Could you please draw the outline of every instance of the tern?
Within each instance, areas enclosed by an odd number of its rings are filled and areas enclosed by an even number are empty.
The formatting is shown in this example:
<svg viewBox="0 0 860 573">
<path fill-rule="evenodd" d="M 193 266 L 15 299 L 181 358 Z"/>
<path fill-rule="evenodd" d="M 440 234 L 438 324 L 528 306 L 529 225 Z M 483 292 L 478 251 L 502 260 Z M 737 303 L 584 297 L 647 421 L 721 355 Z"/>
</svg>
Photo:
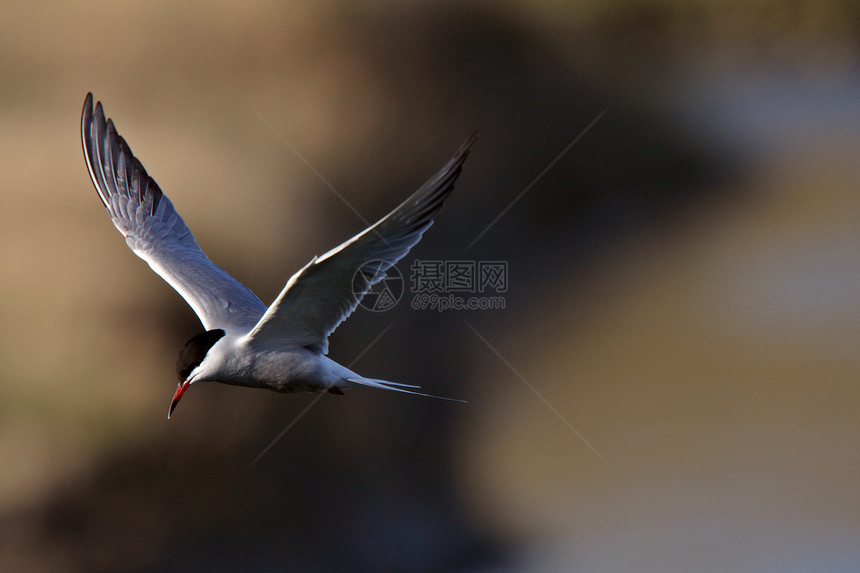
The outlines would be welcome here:
<svg viewBox="0 0 860 573">
<path fill-rule="evenodd" d="M 321 256 L 316 257 L 291 277 L 274 302 L 267 308 L 253 292 L 208 259 L 170 201 L 117 132 L 112 119 L 106 119 L 101 102 L 94 104 L 91 92 L 84 101 L 81 123 L 83 152 L 90 177 L 116 228 L 122 233 L 128 246 L 185 299 L 199 318 L 206 331 L 191 338 L 180 352 L 176 368 L 179 381 L 169 407 L 168 419 L 189 387 L 198 382 L 210 381 L 282 392 L 327 392 L 342 395 L 344 389 L 361 386 L 434 397 L 414 390 L 420 387 L 364 377 L 328 358 L 328 336 L 353 312 L 361 299 L 422 237 L 452 191 L 477 134 L 470 136 L 443 168 L 400 205 L 369 228 Z"/>
</svg>

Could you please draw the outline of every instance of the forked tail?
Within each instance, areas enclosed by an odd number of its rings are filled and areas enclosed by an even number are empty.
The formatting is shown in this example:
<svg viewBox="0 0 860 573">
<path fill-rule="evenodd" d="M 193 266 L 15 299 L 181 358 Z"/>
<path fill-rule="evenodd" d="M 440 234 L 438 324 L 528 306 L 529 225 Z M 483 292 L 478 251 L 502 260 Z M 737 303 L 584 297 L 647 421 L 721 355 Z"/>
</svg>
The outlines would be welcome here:
<svg viewBox="0 0 860 573">
<path fill-rule="evenodd" d="M 401 392 L 413 395 L 434 398 L 449 401 L 463 403 L 468 403 L 464 400 L 456 399 L 428 394 L 405 389 L 408 388 L 421 388 L 418 386 L 391 382 L 375 379 L 363 378 L 345 378 L 345 380 L 351 383 L 375 388 L 394 391 Z"/>
</svg>

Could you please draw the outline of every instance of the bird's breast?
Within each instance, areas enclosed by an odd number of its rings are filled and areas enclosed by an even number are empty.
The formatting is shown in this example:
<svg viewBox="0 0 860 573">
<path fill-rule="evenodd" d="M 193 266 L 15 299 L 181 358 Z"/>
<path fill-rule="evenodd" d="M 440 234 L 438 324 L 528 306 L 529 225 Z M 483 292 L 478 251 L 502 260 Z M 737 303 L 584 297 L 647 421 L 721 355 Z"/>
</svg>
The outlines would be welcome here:
<svg viewBox="0 0 860 573">
<path fill-rule="evenodd" d="M 247 379 L 248 385 L 266 387 L 276 391 L 283 392 L 313 391 L 327 388 L 333 383 L 323 358 L 303 348 L 294 350 L 257 352 L 250 356 L 244 371 L 244 375 Z"/>
</svg>

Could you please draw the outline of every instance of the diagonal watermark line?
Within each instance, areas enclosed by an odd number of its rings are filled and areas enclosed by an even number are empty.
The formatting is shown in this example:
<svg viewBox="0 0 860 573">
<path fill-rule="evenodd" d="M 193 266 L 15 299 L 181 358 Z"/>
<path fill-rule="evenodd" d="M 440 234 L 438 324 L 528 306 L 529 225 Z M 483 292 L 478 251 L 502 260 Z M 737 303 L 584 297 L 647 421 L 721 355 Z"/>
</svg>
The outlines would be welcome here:
<svg viewBox="0 0 860 573">
<path fill-rule="evenodd" d="M 545 397 L 531 384 L 514 367 L 484 336 L 479 333 L 471 323 L 464 321 L 473 332 L 528 388 L 539 398 L 572 433 L 596 455 L 602 462 L 607 463 L 606 458 L 575 428 Z"/>
<path fill-rule="evenodd" d="M 273 133 L 279 140 L 283 143 L 322 181 L 368 228 L 370 224 L 346 198 L 300 153 L 264 116 L 254 109 L 254 112 L 257 116 Z"/>
<path fill-rule="evenodd" d="M 467 251 L 491 229 L 520 199 L 550 170 L 607 112 L 608 112 L 611 106 L 608 106 L 571 141 L 537 176 L 534 180 L 519 193 L 467 246 L 465 250 Z"/>
<path fill-rule="evenodd" d="M 257 456 L 250 464 L 252 467 L 260 459 L 302 418 L 325 394 L 325 392 L 321 392 L 282 430 L 280 434 L 273 439 Z M 360 353 L 348 364 L 347 368 L 350 368 L 364 356 L 393 326 L 397 320 L 395 319 L 384 329 L 366 346 L 364 350 Z"/>
<path fill-rule="evenodd" d="M 286 426 L 282 432 L 269 443 L 253 460 L 250 465 L 252 466 L 268 452 L 292 427 L 325 395 L 325 392 L 321 392 Z"/>
<path fill-rule="evenodd" d="M 390 324 L 386 327 L 366 346 L 364 350 L 355 357 L 347 366 L 347 368 L 352 368 L 354 364 L 358 362 L 385 334 L 390 330 L 397 321 L 396 317 Z"/>
</svg>

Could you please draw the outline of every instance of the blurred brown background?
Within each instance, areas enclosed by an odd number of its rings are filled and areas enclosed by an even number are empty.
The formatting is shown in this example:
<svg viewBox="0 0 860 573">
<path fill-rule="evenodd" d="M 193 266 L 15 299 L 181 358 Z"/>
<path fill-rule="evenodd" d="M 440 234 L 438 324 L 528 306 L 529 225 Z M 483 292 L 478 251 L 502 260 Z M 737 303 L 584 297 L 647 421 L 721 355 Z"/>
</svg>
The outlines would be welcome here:
<svg viewBox="0 0 860 573">
<path fill-rule="evenodd" d="M 226 8 L 208 3 L 0 2 L 0 290 L 0 570 L 44 572 L 125 571 L 671 571 L 860 571 L 860 191 L 860 7 L 854 2 L 720 1 L 510 2 L 250 2 Z M 331 357 L 369 376 L 422 385 L 431 393 L 469 399 L 467 406 L 368 390 L 320 399 L 256 464 L 250 463 L 314 398 L 215 385 L 195 386 L 167 423 L 176 354 L 201 327 L 182 299 L 127 250 L 90 185 L 80 150 L 79 115 L 86 92 L 91 90 L 212 257 L 268 303 L 301 265 L 363 229 L 362 223 L 281 139 L 287 141 L 370 221 L 378 219 L 440 167 L 474 128 L 482 133 L 453 196 L 424 241 L 398 266 L 407 277 L 412 259 L 501 260 L 510 264 L 505 311 L 413 311 L 406 300 L 384 314 L 359 310 L 332 338 Z M 466 247 L 529 186 L 527 191 L 471 248 Z M 605 114 L 562 156 L 558 156 L 607 107 Z"/>
</svg>

